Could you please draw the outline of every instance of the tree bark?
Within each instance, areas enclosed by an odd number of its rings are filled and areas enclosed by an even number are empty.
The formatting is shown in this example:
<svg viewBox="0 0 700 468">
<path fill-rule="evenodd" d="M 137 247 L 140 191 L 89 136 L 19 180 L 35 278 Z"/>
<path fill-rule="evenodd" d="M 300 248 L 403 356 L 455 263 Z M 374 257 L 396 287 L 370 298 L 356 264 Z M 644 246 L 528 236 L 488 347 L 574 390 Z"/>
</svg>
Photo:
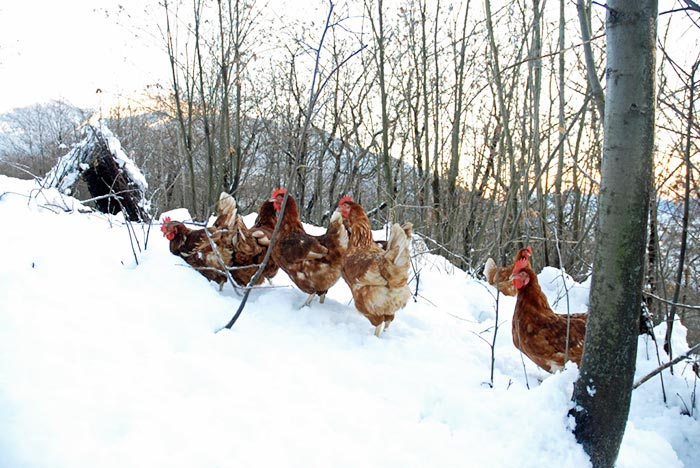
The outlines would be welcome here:
<svg viewBox="0 0 700 468">
<path fill-rule="evenodd" d="M 577 0 L 577 10 L 580 24 L 587 75 L 590 86 L 599 115 L 603 116 L 605 111 L 605 95 L 598 77 L 592 50 L 591 43 L 590 14 L 590 6 L 586 7 L 583 0 Z"/>
<path fill-rule="evenodd" d="M 675 281 L 673 299 L 673 304 L 667 318 L 667 327 L 664 344 L 664 349 L 672 359 L 672 351 L 671 339 L 676 312 L 676 305 L 679 300 L 687 247 L 688 233 L 690 196 L 691 190 L 690 176 L 691 172 L 691 154 L 692 132 L 694 117 L 693 111 L 694 105 L 694 101 L 695 75 L 698 68 L 698 62 L 696 62 L 692 69 L 688 86 L 689 98 L 684 154 L 685 174 L 685 188 L 680 250 L 679 254 L 677 271 Z"/>
<path fill-rule="evenodd" d="M 628 415 L 635 367 L 646 239 L 650 188 L 652 182 L 653 166 L 655 101 L 655 52 L 658 0 L 610 0 L 607 4 L 606 32 L 607 40 L 607 96 L 605 106 L 603 159 L 598 224 L 586 340 L 579 378 L 575 384 L 573 398 L 576 423 L 575 435 L 591 458 L 594 467 L 612 467 L 617 458 Z"/>
<path fill-rule="evenodd" d="M 564 211 L 565 197 L 562 191 L 562 182 L 564 170 L 565 148 L 564 144 L 567 137 L 564 130 L 566 127 L 566 117 L 565 113 L 566 109 L 566 64 L 564 50 L 566 46 L 565 40 L 566 36 L 565 0 L 560 0 L 559 5 L 559 28 L 558 47 L 559 51 L 558 64 L 559 110 L 558 116 L 559 132 L 559 142 L 557 172 L 555 182 L 556 223 L 557 241 L 557 249 L 560 251 L 564 248 L 565 244 L 561 242 L 565 231 L 564 226 Z M 561 268 L 566 264 L 565 260 L 559 258 L 559 256 L 555 256 L 556 260 L 555 266 Z M 566 252 L 565 257 L 569 254 Z"/>
<path fill-rule="evenodd" d="M 377 60 L 378 76 L 380 96 L 380 102 L 382 129 L 382 144 L 379 165 L 382 170 L 382 181 L 385 185 L 384 194 L 381 190 L 376 194 L 380 199 L 385 195 L 393 209 L 395 201 L 394 185 L 392 176 L 391 159 L 389 153 L 389 127 L 388 104 L 388 94 L 386 80 L 386 38 L 384 24 L 384 11 L 383 0 L 378 0 L 377 5 L 377 20 L 379 22 L 375 24 L 373 15 L 370 15 L 370 20 L 377 45 L 376 60 Z"/>
</svg>

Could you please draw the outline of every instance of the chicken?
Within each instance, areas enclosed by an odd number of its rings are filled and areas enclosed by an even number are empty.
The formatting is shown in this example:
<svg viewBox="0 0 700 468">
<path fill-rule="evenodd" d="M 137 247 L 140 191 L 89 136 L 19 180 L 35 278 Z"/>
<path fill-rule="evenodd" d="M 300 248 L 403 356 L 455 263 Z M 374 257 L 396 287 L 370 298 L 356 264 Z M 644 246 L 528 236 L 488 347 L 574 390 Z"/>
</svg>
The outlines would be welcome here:
<svg viewBox="0 0 700 468">
<path fill-rule="evenodd" d="M 348 234 L 343 224 L 340 213 L 334 213 L 325 234 L 318 236 L 310 235 L 304 231 L 299 215 L 297 204 L 292 195 L 287 195 L 287 201 L 277 239 L 272 248 L 272 258 L 279 267 L 285 271 L 298 288 L 310 295 L 303 305 L 308 306 L 317 294 L 320 298 L 320 303 L 324 302 L 327 291 L 337 282 L 341 275 L 341 266 L 348 244 Z M 279 213 L 286 191 L 285 187 L 273 191 L 271 201 L 274 205 L 275 211 Z"/>
<path fill-rule="evenodd" d="M 230 262 L 228 265 L 232 277 L 236 283 L 242 286 L 247 286 L 257 271 L 265 256 L 269 244 L 269 240 L 262 228 L 247 228 L 242 217 L 238 213 L 232 227 L 233 233 L 231 240 L 231 247 L 232 253 Z M 271 278 L 276 274 L 277 268 L 274 262 L 268 262 L 261 276 L 257 280 L 256 284 L 261 284 L 265 278 Z"/>
<path fill-rule="evenodd" d="M 179 256 L 209 280 L 216 282 L 221 290 L 228 279 L 225 269 L 231 262 L 233 254 L 231 243 L 234 233 L 233 228 L 237 217 L 235 200 L 228 194 L 222 191 L 217 208 L 217 218 L 211 228 L 192 230 L 183 223 L 178 221 L 173 221 L 168 217 L 164 218 L 161 227 L 163 234 L 170 242 L 169 248 L 172 254 Z M 216 246 L 216 251 L 212 247 L 212 243 Z"/>
<path fill-rule="evenodd" d="M 274 207 L 274 203 L 269 200 L 265 200 L 260 207 L 254 225 L 250 229 L 251 234 L 256 240 L 259 245 L 264 247 L 256 257 L 256 263 L 262 263 L 271 239 L 277 220 L 276 211 Z M 269 281 L 277 274 L 279 268 L 275 261 L 270 256 L 261 276 Z"/>
<path fill-rule="evenodd" d="M 509 266 L 500 268 L 498 267 L 492 258 L 488 258 L 484 267 L 484 274 L 489 284 L 496 286 L 499 291 L 504 294 L 510 296 L 514 296 L 518 293 L 510 278 L 515 262 L 521 259 L 528 259 L 532 254 L 532 248 L 529 246 L 519 250 L 515 256 L 513 264 Z"/>
<path fill-rule="evenodd" d="M 550 373 L 563 368 L 565 361 L 570 360 L 580 365 L 584 344 L 587 314 L 581 313 L 566 315 L 554 313 L 539 285 L 536 273 L 532 270 L 527 259 L 522 258 L 516 262 L 511 276 L 513 284 L 518 291 L 512 324 L 512 335 L 514 345 L 536 364 Z M 567 344 L 567 325 L 568 327 L 568 347 Z"/>
<path fill-rule="evenodd" d="M 410 259 L 409 239 L 406 234 L 412 232 L 412 225 L 408 222 L 403 227 L 393 223 L 385 248 L 380 247 L 373 239 L 369 219 L 360 205 L 353 201 L 351 197 L 347 196 L 340 200 L 339 209 L 349 229 L 349 247 L 343 262 L 342 275 L 351 290 L 356 308 L 375 326 L 375 336 L 379 336 L 382 331 L 387 329 L 394 318 L 396 311 L 405 307 L 411 294 L 407 285 Z"/>
</svg>

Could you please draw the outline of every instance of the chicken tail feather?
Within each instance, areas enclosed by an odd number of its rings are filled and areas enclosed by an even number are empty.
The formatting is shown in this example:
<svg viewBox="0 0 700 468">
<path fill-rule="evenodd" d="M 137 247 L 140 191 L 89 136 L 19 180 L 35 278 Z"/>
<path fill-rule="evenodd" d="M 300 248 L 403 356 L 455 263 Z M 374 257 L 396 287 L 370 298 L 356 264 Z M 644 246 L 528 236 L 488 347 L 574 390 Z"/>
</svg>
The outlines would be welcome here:
<svg viewBox="0 0 700 468">
<path fill-rule="evenodd" d="M 383 266 L 386 270 L 387 274 L 383 274 L 384 277 L 390 279 L 389 286 L 394 287 L 399 286 L 406 283 L 410 261 L 410 243 L 403 228 L 396 223 L 392 225 L 384 256 L 385 262 Z"/>
<path fill-rule="evenodd" d="M 226 192 L 222 192 L 219 199 L 217 210 L 217 218 L 214 224 L 215 227 L 222 229 L 224 228 L 233 229 L 236 221 L 237 209 L 237 205 L 234 197 Z"/>
<path fill-rule="evenodd" d="M 496 276 L 497 267 L 495 261 L 489 257 L 484 265 L 484 269 L 483 273 L 487 280 L 489 284 L 494 285 Z"/>
</svg>

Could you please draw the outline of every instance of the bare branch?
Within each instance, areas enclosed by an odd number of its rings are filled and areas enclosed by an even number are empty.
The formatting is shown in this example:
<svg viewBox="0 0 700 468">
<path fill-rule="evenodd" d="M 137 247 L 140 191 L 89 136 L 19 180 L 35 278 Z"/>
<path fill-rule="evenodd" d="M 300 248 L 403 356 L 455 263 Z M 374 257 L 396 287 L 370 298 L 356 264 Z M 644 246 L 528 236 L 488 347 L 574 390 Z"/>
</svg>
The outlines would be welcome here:
<svg viewBox="0 0 700 468">
<path fill-rule="evenodd" d="M 692 353 L 700 348 L 700 342 L 692 347 L 685 353 L 678 356 L 672 360 L 659 367 L 636 382 L 634 384 L 632 388 L 635 389 L 637 388 L 650 379 L 664 370 L 676 364 L 682 360 L 688 358 Z"/>
</svg>

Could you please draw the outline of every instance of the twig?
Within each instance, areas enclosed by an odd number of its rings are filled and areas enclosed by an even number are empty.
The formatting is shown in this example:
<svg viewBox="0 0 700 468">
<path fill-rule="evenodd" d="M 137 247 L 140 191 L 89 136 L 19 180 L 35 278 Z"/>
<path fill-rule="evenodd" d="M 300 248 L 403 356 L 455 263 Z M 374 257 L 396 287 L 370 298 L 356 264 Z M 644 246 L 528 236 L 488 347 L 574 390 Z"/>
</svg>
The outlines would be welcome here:
<svg viewBox="0 0 700 468">
<path fill-rule="evenodd" d="M 679 303 L 675 303 L 672 301 L 663 298 L 648 292 L 643 292 L 643 295 L 647 296 L 669 305 L 675 305 L 676 307 L 683 308 L 690 310 L 700 310 L 700 306 L 695 306 Z"/>
<path fill-rule="evenodd" d="M 682 360 L 687 358 L 692 353 L 696 350 L 700 348 L 700 342 L 692 347 L 685 353 L 676 357 L 672 360 L 659 367 L 636 382 L 634 384 L 632 388 L 635 389 L 637 388 L 650 379 L 664 370 L 676 364 Z"/>
<path fill-rule="evenodd" d="M 8 165 L 13 168 L 26 174 L 31 176 L 34 180 L 39 181 L 41 178 L 37 176 L 31 172 L 27 169 L 26 170 L 26 166 L 17 164 L 4 160 L 0 159 L 0 163 L 2 163 Z"/>
</svg>

